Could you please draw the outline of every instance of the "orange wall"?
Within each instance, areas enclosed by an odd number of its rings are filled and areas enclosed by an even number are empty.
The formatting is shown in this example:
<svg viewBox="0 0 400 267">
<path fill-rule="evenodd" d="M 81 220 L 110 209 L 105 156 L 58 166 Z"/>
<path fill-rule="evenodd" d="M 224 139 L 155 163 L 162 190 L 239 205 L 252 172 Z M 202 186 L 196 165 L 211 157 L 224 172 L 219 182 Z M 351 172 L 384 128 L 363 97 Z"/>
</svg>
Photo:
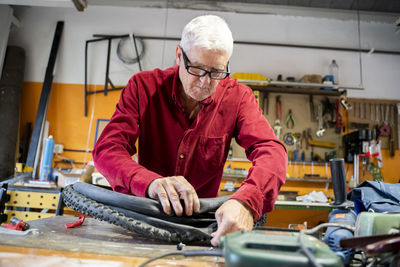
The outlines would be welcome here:
<svg viewBox="0 0 400 267">
<path fill-rule="evenodd" d="M 107 96 L 103 94 L 93 94 L 88 97 L 88 116 L 84 117 L 84 85 L 80 84 L 59 84 L 55 83 L 52 87 L 47 119 L 50 123 L 49 132 L 54 138 L 57 143 L 62 143 L 66 149 L 70 149 L 85 150 L 87 145 L 87 138 L 91 121 L 92 112 L 93 110 L 93 120 L 90 128 L 89 149 L 93 149 L 97 119 L 109 119 L 113 113 L 121 91 L 109 92 Z M 287 227 L 286 222 L 293 223 L 302 223 L 308 219 L 310 226 L 322 220 L 326 221 L 328 212 L 322 211 L 298 211 L 294 212 L 289 210 L 276 210 L 269 215 L 269 226 L 274 226 Z M 21 111 L 20 133 L 22 141 L 24 125 L 28 122 L 34 123 L 37 107 L 39 100 L 42 87 L 42 83 L 34 82 L 25 82 L 23 85 Z M 384 168 L 380 171 L 386 182 L 397 183 L 400 179 L 400 168 L 397 166 L 400 161 L 400 154 L 398 149 L 394 158 L 390 158 L 388 150 L 383 150 L 383 156 Z M 321 191 L 325 190 L 325 183 L 296 182 L 289 181 L 283 186 L 282 190 L 291 191 L 298 191 L 300 195 L 306 194 L 314 190 Z M 90 161 L 92 158 L 90 153 L 77 152 L 65 152 L 59 156 L 75 160 L 77 167 L 83 167 L 79 163 Z M 288 176 L 293 177 L 301 177 L 306 173 L 312 173 L 312 167 L 309 165 L 297 165 L 291 164 L 288 168 Z M 324 176 L 330 177 L 330 170 L 324 166 L 313 166 L 314 173 Z M 252 164 L 248 162 L 233 162 L 231 168 L 244 168 L 248 169 Z M 346 164 L 346 176 L 349 180 L 353 172 L 353 164 Z M 363 172 L 360 168 L 360 181 L 367 179 L 371 179 L 371 175 L 367 171 L 364 178 L 362 176 Z M 104 85 L 91 85 L 88 90 L 102 90 Z M 327 194 L 332 194 L 331 186 Z"/>
<path fill-rule="evenodd" d="M 49 104 L 47 120 L 49 121 L 49 134 L 53 135 L 56 144 L 62 143 L 66 149 L 86 150 L 87 144 L 87 138 L 90 129 L 89 149 L 93 148 L 96 129 L 96 125 L 97 119 L 109 119 L 113 113 L 121 91 L 108 92 L 107 97 L 102 94 L 93 94 L 88 96 L 88 116 L 84 117 L 84 85 L 80 84 L 53 84 Z M 23 86 L 21 108 L 21 120 L 20 124 L 21 134 L 23 134 L 23 130 L 26 123 L 30 122 L 34 123 L 38 104 L 42 87 L 42 83 L 34 82 L 25 82 Z M 73 159 L 78 163 L 84 161 L 86 154 L 86 162 L 92 159 L 90 153 L 76 152 L 65 152 L 60 156 Z M 91 85 L 88 90 L 102 90 L 105 86 L 97 85 Z M 93 121 L 91 122 L 93 107 L 94 107 Z"/>
</svg>

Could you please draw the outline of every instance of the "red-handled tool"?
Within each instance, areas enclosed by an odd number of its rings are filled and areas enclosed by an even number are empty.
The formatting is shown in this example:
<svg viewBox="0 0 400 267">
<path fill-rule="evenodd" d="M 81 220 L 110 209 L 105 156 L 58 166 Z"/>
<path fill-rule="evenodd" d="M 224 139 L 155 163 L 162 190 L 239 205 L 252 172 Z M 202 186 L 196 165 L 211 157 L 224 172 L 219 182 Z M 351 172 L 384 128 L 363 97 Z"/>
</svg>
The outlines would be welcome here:
<svg viewBox="0 0 400 267">
<path fill-rule="evenodd" d="M 82 225 L 85 219 L 85 216 L 79 216 L 79 220 L 72 223 L 69 223 L 65 224 L 66 229 L 67 228 L 72 228 Z"/>
<path fill-rule="evenodd" d="M 29 224 L 15 217 L 12 217 L 10 220 L 10 224 L 4 224 L 2 225 L 4 228 L 21 231 L 24 231 L 30 228 Z"/>
</svg>

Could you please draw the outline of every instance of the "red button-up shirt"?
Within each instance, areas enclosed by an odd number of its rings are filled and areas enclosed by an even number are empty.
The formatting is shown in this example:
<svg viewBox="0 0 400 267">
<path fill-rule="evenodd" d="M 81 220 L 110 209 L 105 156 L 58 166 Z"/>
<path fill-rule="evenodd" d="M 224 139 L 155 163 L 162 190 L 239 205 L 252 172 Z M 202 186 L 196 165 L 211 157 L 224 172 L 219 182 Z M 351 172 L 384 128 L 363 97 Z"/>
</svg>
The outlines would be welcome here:
<svg viewBox="0 0 400 267">
<path fill-rule="evenodd" d="M 177 66 L 163 70 L 144 71 L 134 75 L 123 90 L 115 112 L 99 138 L 93 151 L 95 166 L 106 178 L 115 191 L 144 197 L 148 186 L 154 179 L 169 176 L 184 176 L 192 185 L 200 198 L 216 197 L 221 180 L 232 137 L 246 150 L 246 154 L 252 164 L 247 177 L 238 191 L 233 194 L 231 198 L 241 200 L 252 209 L 255 221 L 266 212 L 272 210 L 280 188 L 285 182 L 287 162 L 287 153 L 285 147 L 273 134 L 273 130 L 263 115 L 250 88 L 229 78 L 220 81 L 213 95 L 202 101 L 202 107 L 194 121 L 190 121 L 184 111 L 178 97 L 179 74 Z M 135 142 L 139 137 L 139 164 L 130 157 L 136 153 Z"/>
</svg>

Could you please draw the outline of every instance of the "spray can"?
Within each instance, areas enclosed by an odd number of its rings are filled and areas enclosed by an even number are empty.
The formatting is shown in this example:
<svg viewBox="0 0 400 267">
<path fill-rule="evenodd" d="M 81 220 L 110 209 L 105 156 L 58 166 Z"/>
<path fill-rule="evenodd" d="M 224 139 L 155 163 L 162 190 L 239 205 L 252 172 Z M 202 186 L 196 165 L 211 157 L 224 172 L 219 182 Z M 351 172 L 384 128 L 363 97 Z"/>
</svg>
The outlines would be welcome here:
<svg viewBox="0 0 400 267">
<path fill-rule="evenodd" d="M 52 165 L 54 146 L 55 142 L 52 136 L 50 135 L 49 137 L 45 139 L 44 148 L 42 154 L 40 167 L 39 176 L 39 180 L 43 181 L 47 181 L 51 180 Z"/>
</svg>

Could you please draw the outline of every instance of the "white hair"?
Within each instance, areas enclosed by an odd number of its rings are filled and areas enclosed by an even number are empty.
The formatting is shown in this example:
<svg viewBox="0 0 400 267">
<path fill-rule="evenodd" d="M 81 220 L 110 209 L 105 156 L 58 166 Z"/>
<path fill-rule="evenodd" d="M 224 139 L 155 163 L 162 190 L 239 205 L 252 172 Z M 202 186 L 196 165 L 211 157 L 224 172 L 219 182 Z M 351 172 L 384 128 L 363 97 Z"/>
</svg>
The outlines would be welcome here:
<svg viewBox="0 0 400 267">
<path fill-rule="evenodd" d="M 202 15 L 204 16 L 199 16 L 193 19 L 184 27 L 181 38 L 180 45 L 184 51 L 188 51 L 192 45 L 198 47 L 213 50 L 221 50 L 226 51 L 229 59 L 232 54 L 233 48 L 233 39 L 231 31 L 223 18 L 213 15 Z"/>
</svg>

